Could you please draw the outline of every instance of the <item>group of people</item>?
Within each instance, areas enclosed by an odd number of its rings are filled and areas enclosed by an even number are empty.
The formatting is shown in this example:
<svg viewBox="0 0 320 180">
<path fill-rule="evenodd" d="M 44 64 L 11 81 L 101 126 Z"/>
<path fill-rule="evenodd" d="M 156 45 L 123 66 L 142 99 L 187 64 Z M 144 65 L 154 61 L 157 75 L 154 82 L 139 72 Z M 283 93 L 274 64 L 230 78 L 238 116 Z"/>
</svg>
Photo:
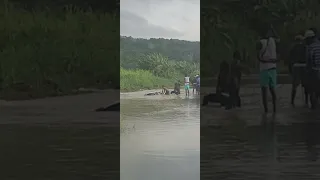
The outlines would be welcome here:
<svg viewBox="0 0 320 180">
<path fill-rule="evenodd" d="M 309 28 L 306 32 L 298 34 L 295 38 L 296 42 L 292 48 L 290 52 L 289 61 L 288 65 L 290 74 L 292 75 L 292 80 L 291 103 L 294 107 L 295 103 L 295 99 L 297 90 L 297 87 L 301 84 L 304 90 L 305 104 L 307 106 L 309 106 L 309 101 L 310 101 L 312 109 L 315 109 L 318 103 L 318 99 L 320 94 L 320 43 L 316 28 Z"/>
<path fill-rule="evenodd" d="M 171 91 L 167 88 L 164 86 L 162 86 L 162 88 L 161 92 L 157 92 L 149 93 L 145 94 L 145 96 L 162 95 L 167 95 L 174 94 L 179 95 L 180 93 L 181 82 L 180 80 L 174 84 L 174 88 L 173 91 Z M 195 92 L 198 96 L 200 93 L 200 77 L 201 76 L 197 75 L 194 77 L 194 81 L 192 82 L 193 94 L 195 94 Z M 190 77 L 186 75 L 185 74 L 184 81 L 184 87 L 186 96 L 189 96 L 190 92 Z"/>
<path fill-rule="evenodd" d="M 192 81 L 193 94 L 201 95 L 200 94 L 200 76 L 198 75 L 197 74 L 194 78 L 193 83 Z M 185 74 L 184 81 L 184 87 L 186 96 L 189 96 L 190 92 L 190 77 L 186 75 Z"/>
<path fill-rule="evenodd" d="M 308 106 L 309 98 L 311 103 L 311 108 L 315 109 L 317 105 L 320 94 L 320 42 L 315 28 L 310 28 L 300 35 L 296 37 L 297 42 L 293 47 L 290 53 L 289 62 L 289 70 L 292 76 L 292 84 L 291 105 L 295 104 L 294 100 L 296 95 L 296 90 L 299 84 L 302 84 L 305 90 L 305 102 Z M 267 91 L 269 90 L 272 97 L 273 110 L 274 114 L 277 110 L 276 105 L 276 93 L 275 88 L 277 84 L 277 64 L 279 61 L 279 53 L 277 43 L 279 42 L 279 38 L 272 27 L 264 30 L 268 31 L 261 31 L 261 36 L 256 46 L 257 53 L 257 57 L 260 67 L 259 77 L 262 99 L 262 103 L 264 108 L 264 112 L 267 114 L 268 110 Z M 226 61 L 223 61 L 220 65 L 220 70 L 218 78 L 218 82 L 216 88 L 216 92 L 205 96 L 203 101 L 203 105 L 207 105 L 210 102 L 217 102 L 226 107 L 226 109 L 230 109 L 234 107 L 241 107 L 241 100 L 239 95 L 241 76 L 243 71 L 249 69 L 240 63 L 241 57 L 239 52 L 235 51 L 233 55 L 233 60 L 230 64 Z"/>
<path fill-rule="evenodd" d="M 295 37 L 297 42 L 290 51 L 290 56 L 288 57 L 289 65 L 289 71 L 292 77 L 292 83 L 291 104 L 295 106 L 295 98 L 298 85 L 302 84 L 304 88 L 305 100 L 305 104 L 309 107 L 309 99 L 311 104 L 311 108 L 314 109 L 317 107 L 320 90 L 320 42 L 318 37 L 316 28 L 309 28 Z M 277 82 L 277 62 L 279 62 L 279 52 L 277 44 L 280 41 L 273 28 L 271 27 L 266 34 L 262 34 L 261 38 L 257 45 L 258 55 L 258 59 L 260 63 L 260 82 L 262 94 L 262 99 L 264 110 L 267 114 L 268 110 L 267 101 L 267 89 L 269 88 L 272 97 L 273 111 L 275 114 L 276 110 L 276 93 L 275 89 Z"/>
</svg>

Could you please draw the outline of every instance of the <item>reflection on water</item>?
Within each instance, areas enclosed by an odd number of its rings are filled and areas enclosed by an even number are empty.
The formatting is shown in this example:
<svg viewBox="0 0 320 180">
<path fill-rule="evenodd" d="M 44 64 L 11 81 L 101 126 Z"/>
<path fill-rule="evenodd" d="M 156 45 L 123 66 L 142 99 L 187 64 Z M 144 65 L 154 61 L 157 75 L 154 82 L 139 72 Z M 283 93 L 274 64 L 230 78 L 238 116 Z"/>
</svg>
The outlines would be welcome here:
<svg viewBox="0 0 320 180">
<path fill-rule="evenodd" d="M 302 105 L 295 108 L 289 107 L 289 98 L 286 93 L 279 93 L 279 103 L 281 107 L 276 115 L 261 116 L 261 108 L 257 105 L 249 102 L 254 102 L 259 99 L 251 97 L 243 98 L 245 106 L 241 109 L 235 109 L 227 112 L 221 109 L 207 108 L 201 109 L 202 119 L 207 124 L 201 127 L 201 179 L 235 179 L 258 180 L 262 179 L 279 180 L 283 180 L 320 179 L 318 155 L 318 149 L 320 133 L 320 120 L 318 116 L 319 112 L 312 113 Z"/>
<path fill-rule="evenodd" d="M 36 125 L 0 125 L 0 141 L 1 147 L 0 149 L 1 169 L 0 179 L 33 179 L 37 180 L 46 179 L 114 179 L 119 178 L 119 173 L 117 170 L 119 166 L 118 158 L 114 152 L 119 150 L 117 149 L 109 148 L 118 146 L 114 140 L 118 137 L 117 129 L 113 128 L 108 128 L 96 126 L 80 125 L 67 126 L 63 125 Z"/>
<path fill-rule="evenodd" d="M 115 112 L 110 112 L 96 113 L 94 109 L 119 99 L 119 91 L 108 90 L 103 92 L 73 96 L 57 97 L 25 101 L 0 101 L 0 163 L 1 169 L 0 180 L 18 180 L 22 179 L 41 180 L 84 180 L 119 179 L 119 138 L 119 113 Z"/>
<path fill-rule="evenodd" d="M 124 123 L 129 127 L 134 127 L 132 130 L 122 134 L 121 139 L 121 180 L 139 180 L 143 179 L 158 180 L 196 180 L 200 178 L 200 123 L 199 119 L 200 115 L 200 103 L 199 98 L 191 96 L 187 98 L 183 96 L 162 96 L 144 97 L 142 92 L 138 93 L 121 94 L 121 116 Z"/>
</svg>

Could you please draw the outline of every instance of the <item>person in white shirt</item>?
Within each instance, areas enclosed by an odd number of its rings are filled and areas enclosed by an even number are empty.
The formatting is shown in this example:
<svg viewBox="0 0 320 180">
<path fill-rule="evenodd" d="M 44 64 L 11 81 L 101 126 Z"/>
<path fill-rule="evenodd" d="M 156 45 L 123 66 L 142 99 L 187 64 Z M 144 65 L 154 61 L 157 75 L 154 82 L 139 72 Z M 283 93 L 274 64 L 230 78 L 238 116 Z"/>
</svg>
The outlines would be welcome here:
<svg viewBox="0 0 320 180">
<path fill-rule="evenodd" d="M 262 99 L 265 113 L 269 112 L 268 111 L 267 100 L 267 89 L 269 88 L 272 97 L 273 109 L 274 114 L 276 111 L 276 94 L 275 89 L 277 82 L 276 83 L 277 77 L 277 68 L 276 64 L 278 61 L 278 55 L 276 42 L 277 42 L 276 36 L 274 30 L 271 28 L 265 36 L 261 37 L 260 41 L 257 44 L 258 55 L 258 59 L 260 63 L 260 72 L 259 76 L 261 89 L 262 93 Z"/>
<path fill-rule="evenodd" d="M 189 96 L 190 84 L 190 77 L 186 75 L 185 74 L 184 81 L 184 85 L 186 96 Z"/>
</svg>

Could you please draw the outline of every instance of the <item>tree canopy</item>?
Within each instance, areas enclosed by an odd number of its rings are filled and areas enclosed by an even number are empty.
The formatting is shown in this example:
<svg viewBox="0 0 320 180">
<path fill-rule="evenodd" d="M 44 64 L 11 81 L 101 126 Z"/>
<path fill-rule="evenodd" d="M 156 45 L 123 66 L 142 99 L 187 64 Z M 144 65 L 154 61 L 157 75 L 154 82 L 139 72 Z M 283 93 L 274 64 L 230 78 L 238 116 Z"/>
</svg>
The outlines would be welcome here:
<svg viewBox="0 0 320 180">
<path fill-rule="evenodd" d="M 232 52 L 237 49 L 243 52 L 244 59 L 253 66 L 256 64 L 255 55 L 255 42 L 262 30 L 272 26 L 276 29 L 281 39 L 280 46 L 281 58 L 286 59 L 288 50 L 291 45 L 296 34 L 301 31 L 313 27 L 319 28 L 319 15 L 318 10 L 320 7 L 320 0 L 224 0 L 208 1 L 201 1 L 201 55 L 202 53 L 201 69 L 202 73 L 207 74 L 212 72 L 212 68 L 216 68 L 218 63 L 222 60 L 226 60 L 231 59 Z"/>
<path fill-rule="evenodd" d="M 148 55 L 156 53 L 166 57 L 172 61 L 186 61 L 192 63 L 200 63 L 200 42 L 193 42 L 181 40 L 173 39 L 165 39 L 161 38 L 155 39 L 156 38 L 146 39 L 127 37 L 122 36 L 120 39 L 120 46 L 121 56 L 120 60 L 121 62 L 121 66 L 125 68 L 137 68 L 139 60 L 141 60 L 141 56 Z"/>
</svg>

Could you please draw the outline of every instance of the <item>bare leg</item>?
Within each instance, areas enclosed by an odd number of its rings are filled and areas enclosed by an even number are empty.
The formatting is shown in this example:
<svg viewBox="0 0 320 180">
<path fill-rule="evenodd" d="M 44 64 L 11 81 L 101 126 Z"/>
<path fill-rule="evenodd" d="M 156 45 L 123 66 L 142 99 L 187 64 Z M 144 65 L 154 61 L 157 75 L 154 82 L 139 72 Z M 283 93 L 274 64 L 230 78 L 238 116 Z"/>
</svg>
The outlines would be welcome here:
<svg viewBox="0 0 320 180">
<path fill-rule="evenodd" d="M 276 111 L 276 97 L 275 88 L 274 87 L 270 87 L 269 89 L 272 97 L 273 109 L 274 114 Z"/>
<path fill-rule="evenodd" d="M 298 87 L 294 84 L 292 84 L 291 98 L 291 103 L 294 107 L 295 103 L 295 100 L 297 88 Z"/>
<path fill-rule="evenodd" d="M 261 87 L 262 96 L 262 100 L 265 113 L 269 112 L 268 111 L 267 95 L 267 88 L 265 87 Z"/>
</svg>

